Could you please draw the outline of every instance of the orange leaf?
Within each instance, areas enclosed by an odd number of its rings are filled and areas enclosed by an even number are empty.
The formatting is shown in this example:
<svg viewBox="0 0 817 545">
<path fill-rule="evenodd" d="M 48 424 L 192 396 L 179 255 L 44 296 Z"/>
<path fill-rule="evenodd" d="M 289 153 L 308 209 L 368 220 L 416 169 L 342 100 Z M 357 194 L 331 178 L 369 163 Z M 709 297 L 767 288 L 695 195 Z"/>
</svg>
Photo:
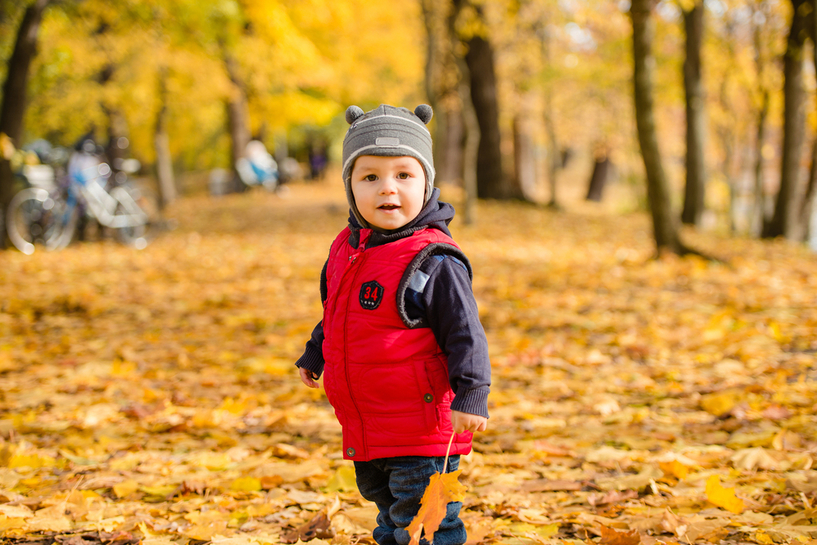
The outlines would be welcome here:
<svg viewBox="0 0 817 545">
<path fill-rule="evenodd" d="M 745 508 L 744 503 L 741 499 L 736 497 L 734 488 L 727 488 L 721 485 L 720 478 L 716 475 L 711 475 L 706 482 L 705 491 L 708 501 L 733 513 L 738 514 L 742 513 Z"/>
<path fill-rule="evenodd" d="M 433 536 L 446 514 L 448 502 L 461 501 L 464 497 L 465 487 L 457 480 L 462 470 L 457 470 L 450 473 L 444 474 L 436 473 L 432 476 L 421 500 L 421 506 L 417 514 L 406 529 L 411 536 L 410 545 L 419 545 L 421 535 L 425 529 L 425 538 L 433 543 Z"/>
<path fill-rule="evenodd" d="M 684 479 L 688 476 L 689 472 L 689 468 L 685 465 L 677 460 L 673 460 L 666 462 L 660 462 L 659 465 L 661 470 L 665 473 L 673 476 L 680 480 Z"/>
<path fill-rule="evenodd" d="M 599 545 L 636 545 L 640 544 L 641 540 L 639 533 L 635 530 L 628 532 L 620 532 L 600 524 L 601 538 Z"/>
</svg>

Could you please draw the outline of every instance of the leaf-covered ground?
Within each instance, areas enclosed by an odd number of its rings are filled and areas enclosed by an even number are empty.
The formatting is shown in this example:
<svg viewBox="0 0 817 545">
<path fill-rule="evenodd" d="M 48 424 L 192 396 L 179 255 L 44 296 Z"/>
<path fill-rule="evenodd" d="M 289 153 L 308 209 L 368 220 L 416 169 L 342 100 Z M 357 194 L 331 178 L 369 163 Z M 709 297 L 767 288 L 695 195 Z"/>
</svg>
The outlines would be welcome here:
<svg viewBox="0 0 817 545">
<path fill-rule="evenodd" d="M 817 515 L 817 257 L 791 245 L 688 234 L 688 239 L 723 262 L 671 258 L 655 259 L 646 215 L 617 216 L 586 210 L 558 213 L 523 205 L 483 203 L 477 228 L 466 228 L 456 219 L 452 230 L 475 266 L 475 290 L 491 347 L 494 370 L 489 431 L 477 436 L 474 453 L 463 459 L 461 481 L 468 487 L 463 514 L 472 542 L 529 543 L 596 542 L 621 545 L 665 543 L 816 543 Z M 322 392 L 302 387 L 292 365 L 320 314 L 318 278 L 329 244 L 346 219 L 342 190 L 330 185 L 300 185 L 285 199 L 257 192 L 216 199 L 193 196 L 169 211 L 179 226 L 140 252 L 111 242 L 77 244 L 59 253 L 0 253 L 0 541 L 21 542 L 186 544 L 207 541 L 224 544 L 295 542 L 369 543 L 375 510 L 355 490 L 352 465 L 340 457 L 340 430 Z"/>
</svg>

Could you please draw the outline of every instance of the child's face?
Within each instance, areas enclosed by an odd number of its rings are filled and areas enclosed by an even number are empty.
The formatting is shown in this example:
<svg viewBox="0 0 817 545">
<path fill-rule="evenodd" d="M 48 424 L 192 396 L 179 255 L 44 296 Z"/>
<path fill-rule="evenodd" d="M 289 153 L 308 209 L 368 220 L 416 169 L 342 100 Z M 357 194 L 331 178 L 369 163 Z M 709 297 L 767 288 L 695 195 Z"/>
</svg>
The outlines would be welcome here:
<svg viewBox="0 0 817 545">
<path fill-rule="evenodd" d="M 358 210 L 363 218 L 372 226 L 385 230 L 393 230 L 404 226 L 416 217 L 423 207 L 426 187 L 425 173 L 419 161 L 413 157 L 408 156 L 388 157 L 362 155 L 356 159 L 351 176 L 351 188 Z"/>
</svg>

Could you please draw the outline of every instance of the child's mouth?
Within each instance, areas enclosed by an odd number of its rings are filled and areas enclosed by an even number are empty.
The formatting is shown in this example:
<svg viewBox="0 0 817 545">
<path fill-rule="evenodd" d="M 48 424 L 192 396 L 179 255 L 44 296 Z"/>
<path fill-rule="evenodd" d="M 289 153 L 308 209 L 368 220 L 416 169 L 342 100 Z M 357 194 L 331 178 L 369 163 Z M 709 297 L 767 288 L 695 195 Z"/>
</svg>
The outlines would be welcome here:
<svg viewBox="0 0 817 545">
<path fill-rule="evenodd" d="M 378 207 L 379 209 L 388 211 L 389 210 L 394 210 L 400 208 L 399 205 L 391 204 L 385 204 Z"/>
</svg>

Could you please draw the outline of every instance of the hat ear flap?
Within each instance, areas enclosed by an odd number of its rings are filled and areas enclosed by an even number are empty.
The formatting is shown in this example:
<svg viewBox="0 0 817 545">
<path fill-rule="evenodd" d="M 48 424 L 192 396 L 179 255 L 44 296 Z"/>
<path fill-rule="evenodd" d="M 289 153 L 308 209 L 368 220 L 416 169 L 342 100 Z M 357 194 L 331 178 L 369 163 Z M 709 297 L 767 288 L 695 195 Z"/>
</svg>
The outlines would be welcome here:
<svg viewBox="0 0 817 545">
<path fill-rule="evenodd" d="M 347 108 L 345 115 L 346 120 L 350 125 L 361 116 L 365 113 L 363 111 L 359 106 L 353 105 Z"/>
<path fill-rule="evenodd" d="M 428 124 L 431 119 L 432 119 L 433 113 L 432 107 L 426 104 L 421 104 L 415 108 L 414 113 L 424 124 Z"/>
</svg>

